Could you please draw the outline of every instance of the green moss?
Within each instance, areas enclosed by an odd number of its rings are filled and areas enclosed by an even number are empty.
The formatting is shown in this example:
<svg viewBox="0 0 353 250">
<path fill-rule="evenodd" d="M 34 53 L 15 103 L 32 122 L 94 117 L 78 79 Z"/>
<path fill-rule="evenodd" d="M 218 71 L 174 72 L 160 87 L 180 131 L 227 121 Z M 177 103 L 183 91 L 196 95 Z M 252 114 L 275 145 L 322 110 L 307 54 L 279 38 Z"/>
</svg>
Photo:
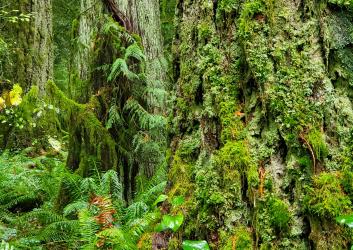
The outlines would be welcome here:
<svg viewBox="0 0 353 250">
<path fill-rule="evenodd" d="M 247 178 L 248 184 L 249 187 L 254 188 L 258 186 L 259 182 L 259 175 L 257 167 L 255 164 L 251 164 L 246 174 Z"/>
<path fill-rule="evenodd" d="M 168 250 L 176 250 L 180 249 L 180 240 L 179 242 L 178 238 L 174 237 L 173 238 L 169 240 L 168 245 Z"/>
<path fill-rule="evenodd" d="M 177 152 L 176 152 L 183 160 L 188 159 L 192 161 L 192 160 L 196 158 L 199 152 L 200 148 L 200 133 L 197 129 L 192 135 L 188 136 L 185 137 L 179 144 L 179 148 Z"/>
<path fill-rule="evenodd" d="M 171 168 L 169 172 L 169 176 L 168 179 L 172 181 L 174 185 L 169 192 L 169 197 L 173 197 L 176 195 L 181 195 L 185 197 L 189 197 L 192 192 L 194 187 L 192 182 L 191 181 L 192 176 L 193 166 L 189 164 L 184 162 L 182 158 L 180 156 L 179 157 L 177 151 L 171 164 Z"/>
<path fill-rule="evenodd" d="M 327 157 L 328 153 L 328 151 L 324 136 L 319 130 L 314 129 L 310 131 L 307 136 L 306 136 L 309 143 L 313 149 L 314 152 L 316 157 L 318 160 L 322 160 Z"/>
<path fill-rule="evenodd" d="M 249 0 L 244 3 L 242 11 L 240 16 L 239 27 L 239 34 L 244 37 L 247 36 L 253 27 L 255 22 L 251 19 L 253 18 L 255 14 L 263 13 L 265 11 L 265 7 L 266 7 L 263 1 L 264 0 Z"/>
<path fill-rule="evenodd" d="M 353 198 L 353 172 L 348 170 L 344 170 L 342 178 L 341 183 L 344 189 L 344 190 L 349 196 L 352 202 Z"/>
<path fill-rule="evenodd" d="M 152 243 L 152 241 L 153 233 L 144 233 L 139 240 L 137 244 L 137 248 L 141 250 L 147 250 L 151 249 Z"/>
<path fill-rule="evenodd" d="M 229 141 L 221 148 L 217 154 L 216 162 L 221 166 L 227 166 L 236 169 L 241 172 L 245 172 L 248 168 L 250 165 L 250 157 L 248 149 L 245 141 L 233 142 L 235 141 Z"/>
<path fill-rule="evenodd" d="M 230 235 L 224 231 L 221 231 L 220 234 L 221 240 L 220 238 L 221 246 L 218 248 L 221 250 L 231 250 L 236 249 L 243 250 L 252 249 L 253 247 L 253 241 L 251 233 L 248 228 L 242 227 L 238 227 L 233 230 L 235 232 L 231 235 Z"/>
<path fill-rule="evenodd" d="M 277 198 L 274 198 L 274 197 L 269 199 L 268 203 L 269 207 L 270 221 L 273 227 L 283 230 L 283 229 L 287 229 L 292 216 L 291 216 L 288 205 L 283 201 Z"/>
<path fill-rule="evenodd" d="M 310 169 L 312 165 L 312 161 L 310 157 L 311 156 L 305 155 L 301 157 L 298 160 L 298 164 L 302 167 L 308 169 Z"/>
<path fill-rule="evenodd" d="M 327 173 L 325 172 L 313 178 L 313 186 L 307 188 L 307 193 L 305 197 L 304 202 L 306 209 L 311 213 L 317 216 L 324 218 L 333 218 L 339 215 L 351 210 L 351 202 L 348 196 L 344 192 L 341 183 L 341 173 Z"/>
<path fill-rule="evenodd" d="M 53 82 L 49 81 L 47 85 L 47 93 L 53 105 L 61 110 L 66 111 L 61 113 L 63 119 L 69 127 L 70 138 L 69 147 L 69 154 L 67 162 L 69 168 L 76 170 L 82 175 L 88 175 L 93 172 L 97 168 L 103 170 L 116 169 L 117 165 L 117 155 L 115 147 L 115 143 L 108 131 L 101 123 L 96 116 L 94 112 L 95 108 L 90 103 L 87 105 L 79 104 L 65 96 L 65 95 Z"/>
<path fill-rule="evenodd" d="M 219 11 L 224 11 L 226 13 L 230 13 L 235 10 L 239 7 L 239 0 L 221 0 L 219 3 Z"/>
</svg>

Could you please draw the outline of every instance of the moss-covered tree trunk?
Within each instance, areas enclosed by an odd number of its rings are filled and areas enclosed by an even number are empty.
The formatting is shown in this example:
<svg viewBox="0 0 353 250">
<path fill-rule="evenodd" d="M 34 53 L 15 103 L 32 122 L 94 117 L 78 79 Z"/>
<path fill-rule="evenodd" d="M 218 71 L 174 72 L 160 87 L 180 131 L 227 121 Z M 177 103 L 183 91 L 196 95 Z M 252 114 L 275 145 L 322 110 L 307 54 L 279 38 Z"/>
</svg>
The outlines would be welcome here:
<svg viewBox="0 0 353 250">
<path fill-rule="evenodd" d="M 145 94 L 151 94 L 149 111 L 159 111 L 161 107 L 156 104 L 160 104 L 153 97 L 163 91 L 166 79 L 163 46 L 161 32 L 158 1 L 145 1 L 128 4 L 125 2 L 119 3 L 112 1 L 82 1 L 79 19 L 73 24 L 73 54 L 71 66 L 69 89 L 73 99 L 81 103 L 88 103 L 101 123 L 101 130 L 110 131 L 110 138 L 107 142 L 115 141 L 116 145 L 106 144 L 107 148 L 117 147 L 115 152 L 108 151 L 99 144 L 88 145 L 90 129 L 85 125 L 74 122 L 76 117 L 72 117 L 70 133 L 69 154 L 67 164 L 71 169 L 80 171 L 88 175 L 87 169 L 92 168 L 93 164 L 88 162 L 96 161 L 98 168 L 105 171 L 110 163 L 104 159 L 118 159 L 118 163 L 110 162 L 111 169 L 119 169 L 121 179 L 124 184 L 125 196 L 128 200 L 132 198 L 136 184 L 135 179 L 141 168 L 135 159 L 131 159 L 133 142 L 136 135 L 133 128 L 137 124 L 129 124 L 131 118 L 130 111 L 125 106 L 128 101 L 134 99 L 141 103 L 145 108 Z M 111 65 L 119 58 L 124 59 L 126 63 L 132 64 L 130 70 L 138 73 L 146 73 L 147 83 L 142 78 L 135 82 L 121 73 L 116 80 L 107 80 L 110 73 Z M 138 59 L 132 60 L 121 55 L 121 51 L 127 51 L 126 47 L 130 46 L 135 39 L 144 46 L 147 68 L 139 72 Z M 123 117 L 121 127 L 115 128 L 108 124 L 116 121 L 116 118 L 109 118 L 114 111 Z M 106 17 L 110 15 L 126 29 L 127 33 Z M 129 85 L 141 85 L 137 99 L 134 90 L 135 86 Z M 124 133 L 129 133 L 130 138 L 127 139 Z M 141 37 L 141 42 L 135 33 Z M 101 147 L 96 150 L 96 146 Z"/>
<path fill-rule="evenodd" d="M 141 37 L 146 56 L 146 74 L 149 91 L 151 109 L 156 111 L 160 110 L 159 103 L 166 104 L 160 101 L 164 96 L 158 96 L 156 89 L 163 90 L 166 88 L 167 82 L 167 78 L 166 74 L 167 68 L 167 63 L 164 54 L 163 38 L 162 37 L 160 11 L 160 4 L 158 0 L 115 0 L 115 3 L 118 8 L 123 14 L 131 27 L 130 31 L 137 34 Z"/>
<path fill-rule="evenodd" d="M 15 24 L 11 23 L 6 25 L 5 36 L 9 40 L 14 52 L 14 57 L 11 65 L 8 65 L 5 76 L 11 81 L 15 83 L 18 82 L 27 92 L 32 85 L 38 85 L 42 91 L 45 83 L 53 77 L 53 58 L 52 35 L 52 0 L 31 0 L 29 1 L 1 1 L 0 4 L 10 11 L 17 10 L 20 12 L 9 12 L 15 15 L 24 14 L 31 14 L 30 22 L 19 22 Z"/>
<path fill-rule="evenodd" d="M 335 222 L 335 216 L 352 212 L 352 124 L 353 120 L 352 103 L 352 67 L 351 4 L 344 6 L 332 1 L 281 0 L 211 1 L 206 0 L 190 1 L 179 0 L 177 4 L 177 17 L 175 37 L 173 48 L 177 96 L 173 122 L 174 126 L 172 147 L 174 152 L 170 173 L 171 186 L 169 190 L 169 196 L 184 195 L 188 200 L 186 224 L 183 229 L 183 238 L 208 240 L 213 249 L 347 249 L 353 233 Z"/>
</svg>

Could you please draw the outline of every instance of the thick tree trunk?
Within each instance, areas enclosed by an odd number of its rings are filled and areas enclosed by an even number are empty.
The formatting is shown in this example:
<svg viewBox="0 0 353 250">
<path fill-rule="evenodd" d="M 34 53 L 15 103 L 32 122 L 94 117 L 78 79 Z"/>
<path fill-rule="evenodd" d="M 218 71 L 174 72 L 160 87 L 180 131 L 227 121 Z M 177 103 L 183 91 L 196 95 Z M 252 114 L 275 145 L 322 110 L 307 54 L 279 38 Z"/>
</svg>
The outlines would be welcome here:
<svg viewBox="0 0 353 250">
<path fill-rule="evenodd" d="M 177 81 L 177 101 L 174 115 L 175 135 L 172 146 L 175 151 L 170 174 L 172 184 L 168 196 L 185 195 L 191 202 L 183 236 L 188 238 L 207 239 L 214 249 L 258 249 L 345 249 L 350 236 L 348 230 L 336 225 L 335 216 L 349 212 L 352 194 L 345 180 L 351 174 L 350 151 L 352 144 L 350 133 L 353 120 L 351 77 L 349 59 L 352 55 L 350 29 L 353 24 L 350 20 L 348 10 L 341 6 L 325 4 L 321 2 L 293 0 L 251 1 L 180 1 L 177 6 L 176 38 L 174 44 L 174 71 Z"/>
<path fill-rule="evenodd" d="M 148 88 L 153 89 L 159 89 L 163 90 L 166 88 L 167 80 L 166 72 L 167 70 L 167 63 L 164 56 L 164 48 L 161 27 L 159 0 L 115 0 L 116 5 L 128 20 L 128 22 L 131 26 L 131 31 L 139 35 L 140 35 L 145 50 L 146 58 L 146 73 Z M 150 101 L 151 109 L 159 110 L 156 106 L 160 105 L 160 100 L 155 100 L 156 94 L 150 93 Z"/>
<path fill-rule="evenodd" d="M 24 14 L 31 14 L 32 16 L 29 23 L 18 22 L 16 25 L 10 24 L 6 32 L 5 36 L 16 42 L 14 45 L 15 55 L 12 66 L 9 67 L 7 77 L 13 82 L 18 82 L 26 91 L 33 85 L 38 85 L 42 91 L 45 83 L 50 79 L 52 79 L 53 73 L 52 18 L 52 4 L 51 0 L 32 0 L 30 1 L 17 1 L 17 3 L 9 3 L 5 0 L 4 6 L 10 10 L 18 10 Z"/>
<path fill-rule="evenodd" d="M 110 65 L 121 55 L 117 55 L 116 40 L 110 42 L 108 32 L 102 32 L 104 24 L 113 24 L 104 17 L 103 13 L 108 13 L 118 22 L 126 28 L 130 35 L 135 32 L 141 36 L 142 43 L 145 49 L 146 61 L 146 68 L 147 84 L 151 95 L 149 108 L 153 111 L 160 111 L 159 103 L 152 99 L 157 92 L 155 88 L 163 91 L 166 78 L 166 69 L 163 64 L 164 54 L 161 32 L 158 1 L 145 1 L 133 2 L 128 5 L 126 1 L 119 3 L 112 1 L 85 1 L 81 0 L 81 13 L 76 28 L 76 46 L 72 64 L 70 87 L 73 99 L 81 103 L 87 103 L 92 96 L 98 107 L 93 107 L 101 123 L 105 125 L 108 118 L 111 107 L 118 107 L 123 116 L 127 116 L 126 111 L 122 111 L 128 99 L 136 96 L 128 89 L 129 84 L 135 84 L 132 80 L 121 77 L 116 83 L 108 83 L 106 75 L 99 67 Z M 110 128 L 111 136 L 118 144 L 120 139 L 127 145 L 116 145 L 117 153 L 111 158 L 118 156 L 120 164 L 112 164 L 111 168 L 120 168 L 120 178 L 124 184 L 125 198 L 132 199 L 136 184 L 135 178 L 141 169 L 135 159 L 131 160 L 126 154 L 118 150 L 124 146 L 131 150 L 132 142 L 126 142 L 122 131 L 117 132 Z M 73 127 L 72 135 L 78 134 L 70 143 L 70 148 L 68 160 L 68 165 L 75 169 L 84 164 L 82 157 L 95 150 L 84 150 L 87 139 L 78 140 L 83 135 L 76 132 L 77 128 Z M 121 89 L 117 96 L 111 96 L 111 92 L 115 89 Z M 113 84 L 119 85 L 119 88 L 112 88 Z M 123 129 L 129 130 L 127 123 Z M 119 44 L 123 47 L 132 44 Z M 140 95 L 141 103 L 145 101 Z M 98 166 L 102 161 L 98 158 Z M 124 117 L 127 122 L 129 117 Z M 108 41 L 104 41 L 104 35 Z M 124 43 L 128 41 L 119 41 Z M 145 83 L 136 83 L 142 85 Z"/>
</svg>

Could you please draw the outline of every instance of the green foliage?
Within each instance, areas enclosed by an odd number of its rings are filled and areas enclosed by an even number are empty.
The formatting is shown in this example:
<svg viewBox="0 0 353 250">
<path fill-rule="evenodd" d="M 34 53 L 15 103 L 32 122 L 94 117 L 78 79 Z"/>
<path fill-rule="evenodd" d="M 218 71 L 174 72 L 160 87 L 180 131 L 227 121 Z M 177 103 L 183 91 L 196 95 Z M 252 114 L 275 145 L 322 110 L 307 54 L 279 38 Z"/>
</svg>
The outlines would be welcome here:
<svg viewBox="0 0 353 250">
<path fill-rule="evenodd" d="M 351 7 L 353 3 L 352 2 L 351 0 L 328 0 L 329 3 L 338 5 L 340 6 Z"/>
<path fill-rule="evenodd" d="M 225 11 L 223 12 L 229 13 L 233 11 L 239 7 L 239 0 L 223 0 L 218 3 L 219 5 L 219 10 L 221 11 Z"/>
<path fill-rule="evenodd" d="M 229 250 L 234 249 L 234 248 L 243 250 L 248 249 L 252 249 L 253 247 L 253 243 L 252 236 L 249 231 L 249 229 L 242 227 L 237 227 L 232 230 L 232 234 L 231 235 L 228 233 L 224 231 L 220 231 L 221 240 L 220 249 L 223 250 Z"/>
<path fill-rule="evenodd" d="M 235 142 L 229 141 L 222 147 L 217 156 L 216 161 L 220 166 L 228 167 L 236 169 L 239 171 L 244 171 L 249 167 L 250 163 L 250 156 L 248 150 L 244 141 Z"/>
<path fill-rule="evenodd" d="M 264 12 L 265 10 L 265 5 L 263 1 L 264 0 L 247 0 L 244 4 L 241 12 L 239 26 L 239 35 L 245 37 L 251 32 L 252 26 L 254 26 L 254 21 L 251 19 L 253 18 L 255 14 L 260 14 Z"/>
<path fill-rule="evenodd" d="M 353 215 L 346 215 L 342 216 L 336 217 L 336 221 L 341 224 L 344 224 L 351 228 L 353 228 Z"/>
<path fill-rule="evenodd" d="M 129 206 L 125 206 L 122 185 L 116 171 L 110 170 L 104 173 L 97 173 L 91 177 L 83 178 L 77 174 L 69 173 L 60 159 L 53 158 L 51 162 L 46 156 L 31 159 L 21 154 L 14 156 L 3 154 L 0 158 L 0 169 L 4 173 L 1 177 L 0 208 L 0 226 L 0 239 L 7 241 L 16 248 L 45 248 L 57 244 L 61 247 L 71 249 L 93 249 L 110 247 L 129 250 L 136 249 L 136 245 L 140 237 L 147 231 L 152 231 L 160 217 L 159 212 L 154 212 L 153 200 L 161 193 L 165 186 L 160 187 L 154 186 L 139 195 Z M 62 212 L 55 210 L 55 204 L 59 198 L 70 200 Z M 15 235 L 7 236 L 12 230 L 16 231 Z M 61 195 L 61 190 L 65 190 L 65 196 Z"/>
<path fill-rule="evenodd" d="M 316 157 L 318 160 L 322 160 L 325 159 L 328 154 L 328 151 L 324 136 L 319 130 L 317 130 L 313 129 L 312 131 L 311 129 L 307 136 L 307 139 L 313 149 L 314 152 Z"/>
<path fill-rule="evenodd" d="M 108 77 L 108 81 L 114 81 L 121 74 L 126 77 L 130 80 L 132 81 L 137 80 L 139 80 L 140 77 L 129 69 L 127 62 L 130 58 L 133 58 L 140 62 L 142 62 L 145 60 L 145 56 L 140 48 L 137 43 L 133 43 L 133 44 L 126 48 L 124 58 L 117 58 L 113 64 L 112 63 L 111 71 Z"/>
<path fill-rule="evenodd" d="M 162 194 L 159 196 L 158 197 L 154 203 L 154 205 L 156 205 L 162 202 L 163 202 L 168 199 L 168 196 L 164 194 Z"/>
<path fill-rule="evenodd" d="M 291 220 L 291 215 L 289 211 L 289 208 L 287 204 L 281 200 L 277 198 L 270 198 L 268 202 L 270 218 L 270 221 L 273 226 L 282 230 L 288 228 L 290 220 Z"/>
<path fill-rule="evenodd" d="M 304 200 L 306 208 L 313 214 L 323 218 L 333 218 L 341 214 L 350 210 L 351 202 L 349 198 L 343 191 L 341 183 L 341 178 L 339 173 L 325 173 L 325 172 L 313 178 L 313 186 L 307 188 L 307 193 Z"/>
<path fill-rule="evenodd" d="M 164 215 L 160 224 L 157 225 L 155 230 L 158 232 L 164 231 L 168 229 L 170 229 L 174 232 L 177 232 L 178 230 L 181 226 L 184 220 L 184 218 L 183 214 L 179 214 L 174 216 L 172 215 Z"/>
<path fill-rule="evenodd" d="M 209 250 L 210 248 L 207 242 L 205 241 L 198 241 L 185 240 L 182 244 L 182 249 L 185 250 Z"/>
</svg>

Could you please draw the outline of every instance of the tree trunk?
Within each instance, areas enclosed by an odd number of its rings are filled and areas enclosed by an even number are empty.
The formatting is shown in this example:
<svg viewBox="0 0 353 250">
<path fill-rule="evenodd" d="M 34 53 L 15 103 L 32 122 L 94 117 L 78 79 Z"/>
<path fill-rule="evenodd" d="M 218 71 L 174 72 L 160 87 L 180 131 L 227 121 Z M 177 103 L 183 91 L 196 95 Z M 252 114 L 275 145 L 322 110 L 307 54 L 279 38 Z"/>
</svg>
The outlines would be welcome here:
<svg viewBox="0 0 353 250">
<path fill-rule="evenodd" d="M 42 91 L 45 83 L 50 79 L 52 79 L 53 73 L 52 22 L 52 6 L 51 0 L 33 0 L 29 1 L 20 1 L 16 3 L 8 3 L 7 1 L 2 5 L 11 10 L 19 10 L 19 13 L 28 14 L 32 14 L 30 22 L 26 23 L 20 22 L 15 25 L 9 24 L 5 32 L 5 36 L 13 41 L 17 42 L 13 45 L 15 53 L 12 66 L 11 64 L 7 70 L 8 74 L 6 75 L 8 79 L 15 83 L 18 82 L 27 92 L 32 85 L 38 85 Z"/>
<path fill-rule="evenodd" d="M 348 231 L 336 224 L 335 217 L 350 211 L 352 193 L 346 181 L 351 175 L 351 153 L 352 143 L 350 134 L 353 121 L 351 75 L 349 61 L 352 56 L 350 29 L 353 24 L 349 18 L 349 10 L 342 6 L 314 1 L 288 0 L 253 1 L 177 1 L 177 19 L 174 46 L 174 72 L 177 83 L 177 96 L 174 117 L 174 137 L 172 144 L 174 155 L 170 173 L 171 183 L 168 196 L 185 195 L 194 205 L 187 208 L 187 219 L 183 234 L 185 238 L 207 239 L 213 249 L 276 249 L 346 249 L 349 236 Z"/>
<path fill-rule="evenodd" d="M 159 0 L 115 0 L 115 3 L 119 10 L 124 14 L 131 26 L 131 31 L 141 36 L 146 56 L 146 74 L 148 87 L 151 92 L 155 89 L 165 90 L 167 83 L 167 78 L 166 74 L 167 68 L 167 63 L 164 56 L 164 48 L 161 27 Z M 156 93 L 148 93 L 150 94 L 150 104 L 152 110 L 156 110 L 165 109 L 162 107 L 158 107 L 161 100 L 156 100 Z M 162 102 L 162 106 L 166 103 Z"/>
<path fill-rule="evenodd" d="M 125 198 L 129 201 L 133 196 L 137 175 L 141 169 L 136 159 L 131 159 L 133 143 L 134 132 L 133 124 L 129 124 L 129 113 L 123 109 L 128 100 L 136 97 L 129 84 L 142 84 L 145 91 L 144 81 L 136 82 L 123 76 L 115 81 L 108 82 L 107 73 L 102 68 L 112 64 L 117 58 L 125 56 L 117 54 L 118 48 L 131 45 L 124 37 L 118 46 L 116 40 L 112 41 L 108 33 L 103 30 L 106 24 L 115 25 L 105 18 L 103 14 L 107 12 L 118 22 L 125 27 L 130 34 L 124 36 L 134 39 L 133 32 L 137 32 L 141 37 L 145 50 L 147 68 L 143 71 L 147 77 L 147 87 L 153 90 L 148 92 L 153 96 L 163 91 L 166 78 L 166 70 L 163 65 L 164 55 L 159 16 L 158 1 L 148 2 L 134 2 L 129 5 L 125 2 L 117 3 L 108 1 L 81 1 L 81 13 L 77 24 L 73 24 L 76 32 L 74 49 L 75 53 L 72 59 L 71 77 L 69 86 L 73 99 L 81 103 L 91 103 L 87 106 L 95 105 L 93 109 L 102 125 L 102 129 L 109 130 L 104 127 L 110 115 L 111 108 L 115 107 L 123 116 L 124 122 L 118 133 L 116 128 L 109 128 L 111 138 L 117 143 L 115 155 L 110 156 L 114 159 L 118 156 L 119 164 L 111 163 L 111 168 L 120 168 L 120 178 L 124 184 Z M 88 166 L 84 160 L 88 155 L 97 160 L 98 165 L 105 163 L 99 155 L 95 157 L 93 152 L 103 152 L 87 144 L 88 140 L 82 137 L 88 128 L 76 126 L 77 122 L 72 125 L 71 133 L 72 137 L 69 146 L 68 166 L 74 170 L 87 168 L 82 166 Z M 156 104 L 160 103 L 150 98 L 151 102 L 149 107 L 151 111 L 159 112 L 161 107 Z M 132 65 L 131 70 L 138 71 L 138 63 L 130 59 Z M 126 141 L 124 130 L 129 130 L 131 141 Z M 140 102 L 145 104 L 144 96 L 138 96 Z M 118 96 L 112 96 L 112 91 L 116 91 Z M 119 145 L 121 139 L 126 145 Z M 127 147 L 125 151 L 118 148 Z M 145 16 L 148 10 L 151 15 Z M 155 91 L 157 87 L 160 91 Z"/>
</svg>

